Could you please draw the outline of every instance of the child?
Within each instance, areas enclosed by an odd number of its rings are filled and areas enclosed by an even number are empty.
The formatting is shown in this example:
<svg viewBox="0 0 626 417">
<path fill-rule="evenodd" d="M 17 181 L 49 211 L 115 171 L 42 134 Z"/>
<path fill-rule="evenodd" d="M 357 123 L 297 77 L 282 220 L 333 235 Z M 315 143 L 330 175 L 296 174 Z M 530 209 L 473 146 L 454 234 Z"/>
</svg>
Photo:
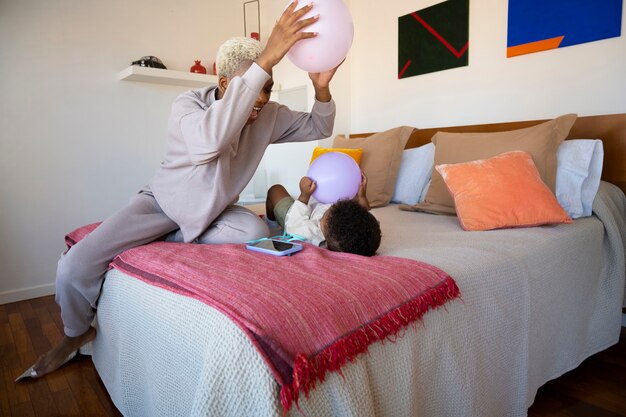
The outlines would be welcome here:
<svg viewBox="0 0 626 417">
<path fill-rule="evenodd" d="M 314 200 L 309 204 L 311 196 L 316 188 L 315 182 L 306 176 L 301 179 L 299 185 L 301 193 L 297 200 L 293 199 L 282 185 L 278 184 L 272 186 L 268 191 L 266 203 L 266 215 L 269 221 L 275 221 L 284 228 L 285 233 L 301 235 L 309 242 L 315 245 L 325 247 L 332 251 L 352 253 L 367 256 L 373 256 L 380 245 L 381 239 L 381 231 L 377 219 L 369 212 L 370 208 L 366 195 L 367 179 L 363 173 L 362 181 L 357 194 L 352 200 L 340 200 L 333 204 L 323 204 Z"/>
</svg>

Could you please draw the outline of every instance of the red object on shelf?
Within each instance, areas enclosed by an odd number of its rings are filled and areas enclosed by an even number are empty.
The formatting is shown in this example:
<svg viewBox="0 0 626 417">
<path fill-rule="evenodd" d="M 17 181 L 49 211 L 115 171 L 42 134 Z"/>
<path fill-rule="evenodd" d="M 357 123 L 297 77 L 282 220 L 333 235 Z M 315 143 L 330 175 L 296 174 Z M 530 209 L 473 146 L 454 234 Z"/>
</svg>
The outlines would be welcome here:
<svg viewBox="0 0 626 417">
<path fill-rule="evenodd" d="M 258 32 L 251 32 L 250 35 L 250 37 L 258 41 L 260 40 L 260 36 Z"/>
<path fill-rule="evenodd" d="M 190 72 L 204 74 L 208 73 L 205 67 L 201 65 L 201 60 L 195 60 L 195 65 L 194 65 L 190 68 Z"/>
</svg>

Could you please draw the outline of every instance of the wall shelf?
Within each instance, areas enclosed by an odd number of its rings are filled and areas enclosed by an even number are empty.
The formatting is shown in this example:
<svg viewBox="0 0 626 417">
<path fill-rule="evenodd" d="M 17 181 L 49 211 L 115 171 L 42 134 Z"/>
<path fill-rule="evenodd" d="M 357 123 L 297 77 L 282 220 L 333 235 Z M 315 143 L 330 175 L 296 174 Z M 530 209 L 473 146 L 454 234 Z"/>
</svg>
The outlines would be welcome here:
<svg viewBox="0 0 626 417">
<path fill-rule="evenodd" d="M 118 80 L 143 82 L 166 85 L 174 85 L 190 87 L 204 87 L 217 85 L 218 78 L 214 75 L 200 74 L 188 72 L 161 69 L 157 68 L 143 67 L 136 65 L 132 65 L 118 73 Z"/>
</svg>

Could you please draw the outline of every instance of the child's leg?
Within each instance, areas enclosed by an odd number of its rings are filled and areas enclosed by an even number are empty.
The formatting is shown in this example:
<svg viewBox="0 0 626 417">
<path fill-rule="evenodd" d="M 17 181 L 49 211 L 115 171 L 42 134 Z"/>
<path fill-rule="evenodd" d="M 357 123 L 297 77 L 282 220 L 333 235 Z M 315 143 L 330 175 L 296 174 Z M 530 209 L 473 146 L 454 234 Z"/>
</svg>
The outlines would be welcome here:
<svg viewBox="0 0 626 417">
<path fill-rule="evenodd" d="M 268 191 L 266 202 L 266 215 L 268 219 L 272 220 L 276 220 L 274 213 L 274 209 L 277 203 L 284 198 L 290 196 L 286 189 L 280 184 L 273 185 Z"/>
</svg>

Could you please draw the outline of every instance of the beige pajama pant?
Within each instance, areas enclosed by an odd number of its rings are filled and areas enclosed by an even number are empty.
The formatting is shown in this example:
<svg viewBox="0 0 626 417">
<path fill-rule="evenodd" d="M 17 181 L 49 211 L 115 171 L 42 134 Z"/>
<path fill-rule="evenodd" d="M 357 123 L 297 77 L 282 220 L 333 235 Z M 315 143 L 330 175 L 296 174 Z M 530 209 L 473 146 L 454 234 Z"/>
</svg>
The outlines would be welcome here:
<svg viewBox="0 0 626 417">
<path fill-rule="evenodd" d="M 96 305 L 108 266 L 115 256 L 124 251 L 160 239 L 175 242 L 182 242 L 183 238 L 178 225 L 163 212 L 153 196 L 148 193 L 140 193 L 133 197 L 127 206 L 123 208 L 104 221 L 92 232 L 62 255 L 58 264 L 56 280 L 56 302 L 60 305 L 65 334 L 70 337 L 76 337 L 86 332 L 93 321 Z M 239 205 L 230 205 L 194 243 L 218 244 L 223 243 L 240 243 L 269 236 L 269 230 L 265 222 L 251 211 Z"/>
</svg>

